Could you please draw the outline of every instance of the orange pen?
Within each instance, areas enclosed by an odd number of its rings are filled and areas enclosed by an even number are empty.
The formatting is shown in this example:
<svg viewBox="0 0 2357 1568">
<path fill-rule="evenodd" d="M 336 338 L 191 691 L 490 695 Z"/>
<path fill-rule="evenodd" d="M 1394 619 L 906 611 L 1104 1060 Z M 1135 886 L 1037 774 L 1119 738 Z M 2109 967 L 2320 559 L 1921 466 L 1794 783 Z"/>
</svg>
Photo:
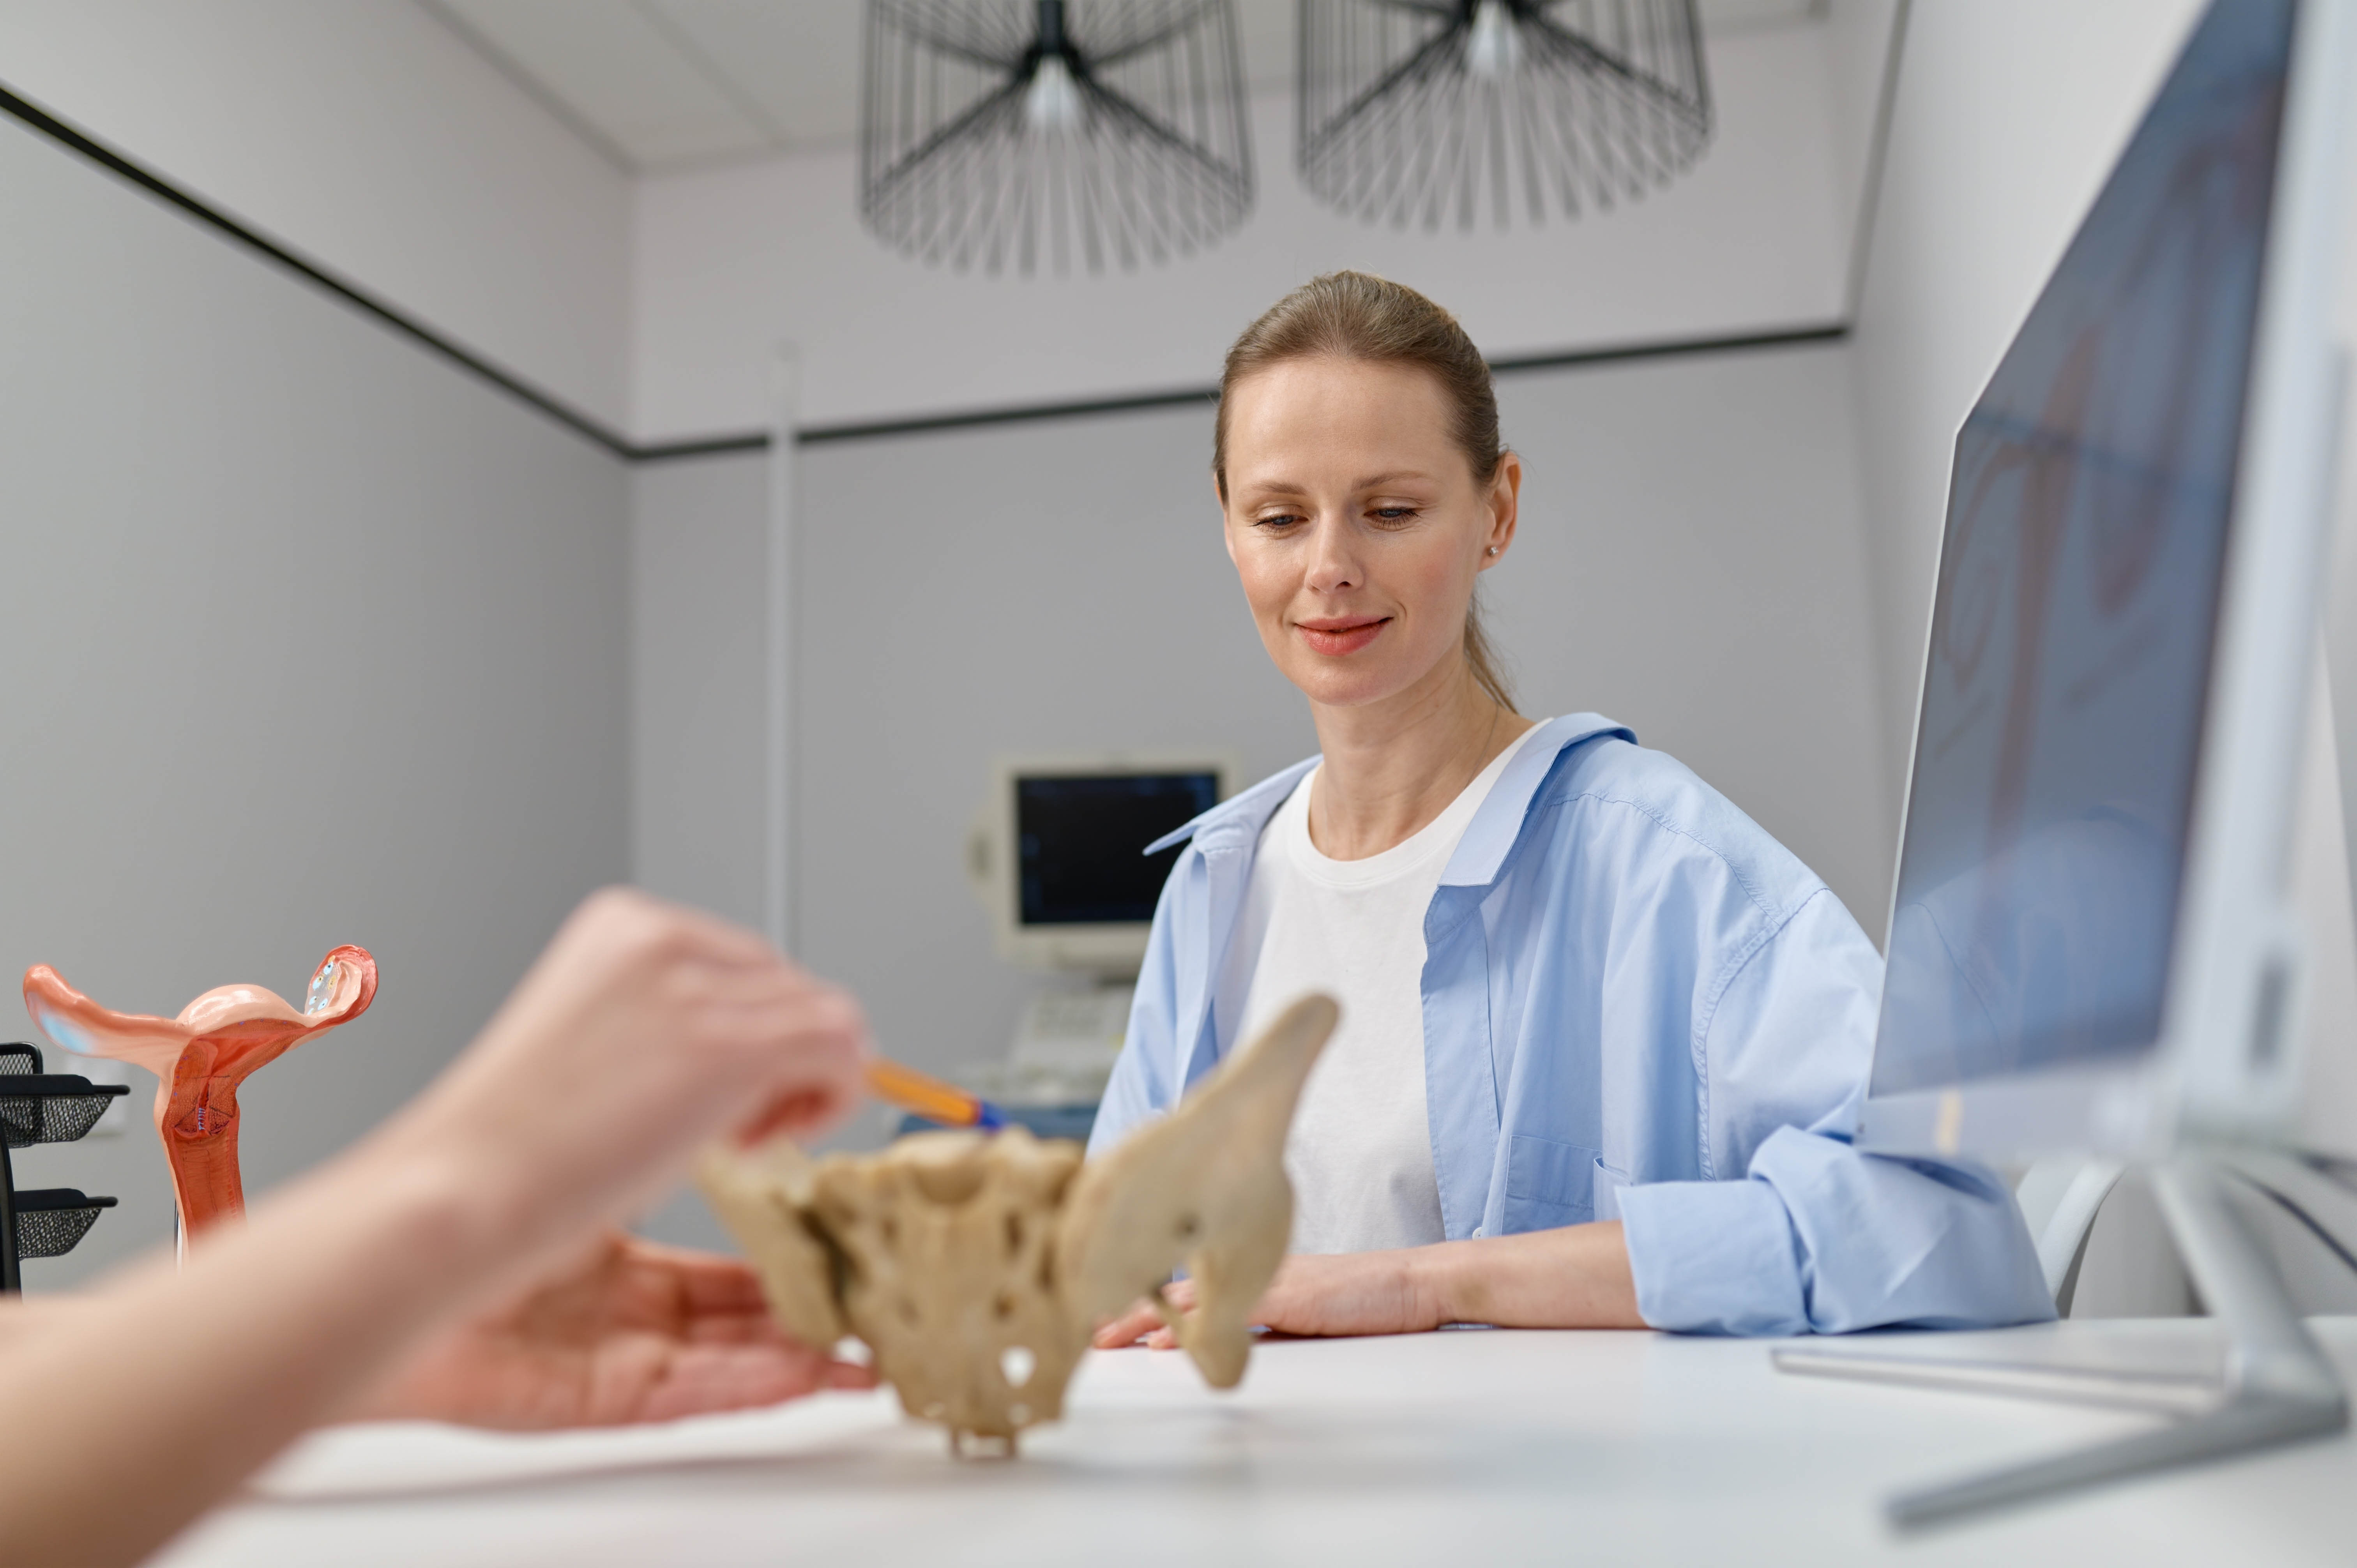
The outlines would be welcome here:
<svg viewBox="0 0 2357 1568">
<path fill-rule="evenodd" d="M 878 1098 L 907 1112 L 948 1127 L 996 1130 L 1007 1124 L 1001 1110 L 965 1090 L 887 1058 L 874 1057 L 866 1063 L 866 1075 L 869 1090 Z"/>
</svg>

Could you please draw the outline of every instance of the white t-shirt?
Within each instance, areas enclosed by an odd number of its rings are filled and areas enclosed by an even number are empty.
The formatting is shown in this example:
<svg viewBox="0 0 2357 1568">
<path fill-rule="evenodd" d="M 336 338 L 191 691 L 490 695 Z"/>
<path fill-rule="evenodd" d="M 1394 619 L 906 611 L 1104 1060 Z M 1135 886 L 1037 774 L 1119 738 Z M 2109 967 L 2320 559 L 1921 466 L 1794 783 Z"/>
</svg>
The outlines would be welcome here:
<svg viewBox="0 0 2357 1568">
<path fill-rule="evenodd" d="M 1421 983 L 1426 955 L 1423 922 L 1448 861 L 1482 800 L 1535 725 L 1492 760 L 1435 820 L 1402 843 L 1367 859 L 1337 861 L 1317 851 L 1308 833 L 1309 803 L 1317 769 L 1305 777 L 1265 826 L 1218 993 L 1222 1015 L 1242 1018 L 1233 1039 L 1245 1042 L 1307 991 L 1326 991 L 1340 1004 L 1340 1022 L 1308 1080 L 1289 1136 L 1285 1162 L 1297 1196 L 1290 1251 L 1328 1254 L 1420 1245 L 1445 1240 L 1427 1122 Z"/>
</svg>

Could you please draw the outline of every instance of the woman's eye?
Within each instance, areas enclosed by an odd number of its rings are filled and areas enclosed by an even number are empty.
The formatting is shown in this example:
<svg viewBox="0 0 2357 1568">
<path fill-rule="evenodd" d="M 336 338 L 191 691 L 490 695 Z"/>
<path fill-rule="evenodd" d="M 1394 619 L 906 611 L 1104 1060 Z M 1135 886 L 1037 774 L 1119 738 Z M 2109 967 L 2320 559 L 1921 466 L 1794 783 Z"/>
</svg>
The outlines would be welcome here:
<svg viewBox="0 0 2357 1568">
<path fill-rule="evenodd" d="M 1281 513 L 1265 515 L 1256 520 L 1255 526 L 1275 530 L 1281 530 L 1305 521 L 1301 514 Z"/>
<path fill-rule="evenodd" d="M 1378 522 L 1395 525 L 1404 524 L 1414 521 L 1419 514 L 1419 510 L 1412 507 L 1386 507 L 1372 510 L 1369 515 Z"/>
</svg>

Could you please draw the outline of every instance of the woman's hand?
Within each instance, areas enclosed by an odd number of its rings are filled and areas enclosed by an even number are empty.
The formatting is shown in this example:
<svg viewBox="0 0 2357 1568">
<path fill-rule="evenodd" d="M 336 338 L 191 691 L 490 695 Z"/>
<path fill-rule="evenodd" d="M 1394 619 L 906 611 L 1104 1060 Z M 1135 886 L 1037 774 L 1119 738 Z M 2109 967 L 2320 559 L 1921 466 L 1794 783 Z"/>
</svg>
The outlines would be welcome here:
<svg viewBox="0 0 2357 1568">
<path fill-rule="evenodd" d="M 773 1326 L 753 1270 L 737 1260 L 673 1249 L 608 1231 L 562 1270 L 518 1297 L 442 1332 L 349 1413 L 352 1419 L 431 1419 L 512 1430 L 625 1424 L 771 1404 L 820 1390 L 872 1388 L 874 1373 L 787 1337 Z"/>
<path fill-rule="evenodd" d="M 1415 1249 L 1346 1254 L 1295 1254 L 1287 1256 L 1254 1310 L 1253 1324 L 1281 1333 L 1307 1336 L 1380 1335 L 1416 1332 L 1437 1327 L 1445 1320 L 1419 1280 Z M 1152 1348 L 1174 1348 L 1178 1340 L 1150 1303 L 1142 1301 L 1092 1337 L 1096 1348 L 1116 1348 L 1144 1340 Z M 1164 1295 L 1172 1309 L 1187 1313 L 1196 1305 L 1194 1282 L 1181 1278 L 1165 1288 Z"/>
<path fill-rule="evenodd" d="M 1532 1327 L 1643 1327 L 1620 1222 L 1609 1221 L 1502 1237 L 1351 1254 L 1289 1254 L 1254 1310 L 1253 1323 L 1275 1332 L 1308 1336 L 1374 1335 L 1421 1332 L 1456 1322 Z M 1141 1301 L 1092 1336 L 1094 1347 L 1110 1349 L 1144 1342 L 1153 1348 L 1170 1348 L 1178 1342 L 1151 1303 Z M 1192 1310 L 1195 1294 L 1191 1281 L 1180 1280 L 1165 1288 L 1165 1297 L 1175 1310 Z"/>
</svg>

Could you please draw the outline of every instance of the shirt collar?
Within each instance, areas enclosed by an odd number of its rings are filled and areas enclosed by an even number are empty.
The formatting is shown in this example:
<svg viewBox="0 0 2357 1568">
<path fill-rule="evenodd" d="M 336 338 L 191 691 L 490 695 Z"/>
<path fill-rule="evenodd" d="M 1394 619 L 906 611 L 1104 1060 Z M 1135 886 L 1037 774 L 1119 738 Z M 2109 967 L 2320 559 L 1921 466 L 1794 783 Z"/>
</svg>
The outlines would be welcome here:
<svg viewBox="0 0 2357 1568">
<path fill-rule="evenodd" d="M 1204 853 L 1255 841 L 1268 820 L 1320 757 L 1315 756 L 1285 769 L 1204 812 L 1146 847 L 1142 854 L 1152 855 L 1192 837 Z"/>
<path fill-rule="evenodd" d="M 1516 840 L 1534 797 L 1564 750 L 1598 736 L 1611 735 L 1634 744 L 1634 731 L 1598 714 L 1583 713 L 1555 718 L 1543 724 L 1500 776 L 1455 852 L 1442 879 L 1443 885 L 1481 886 L 1494 880 L 1508 851 Z M 1313 757 L 1284 769 L 1201 814 L 1151 843 L 1141 853 L 1151 855 L 1193 837 L 1204 854 L 1254 843 L 1269 819 L 1320 757 Z"/>
<path fill-rule="evenodd" d="M 1441 879 L 1441 886 L 1480 886 L 1494 882 L 1507 855 L 1518 839 L 1534 798 L 1562 755 L 1575 746 L 1600 736 L 1613 736 L 1635 744 L 1635 733 L 1627 726 L 1591 712 L 1561 716 L 1543 723 L 1501 774 L 1461 839 Z"/>
</svg>

